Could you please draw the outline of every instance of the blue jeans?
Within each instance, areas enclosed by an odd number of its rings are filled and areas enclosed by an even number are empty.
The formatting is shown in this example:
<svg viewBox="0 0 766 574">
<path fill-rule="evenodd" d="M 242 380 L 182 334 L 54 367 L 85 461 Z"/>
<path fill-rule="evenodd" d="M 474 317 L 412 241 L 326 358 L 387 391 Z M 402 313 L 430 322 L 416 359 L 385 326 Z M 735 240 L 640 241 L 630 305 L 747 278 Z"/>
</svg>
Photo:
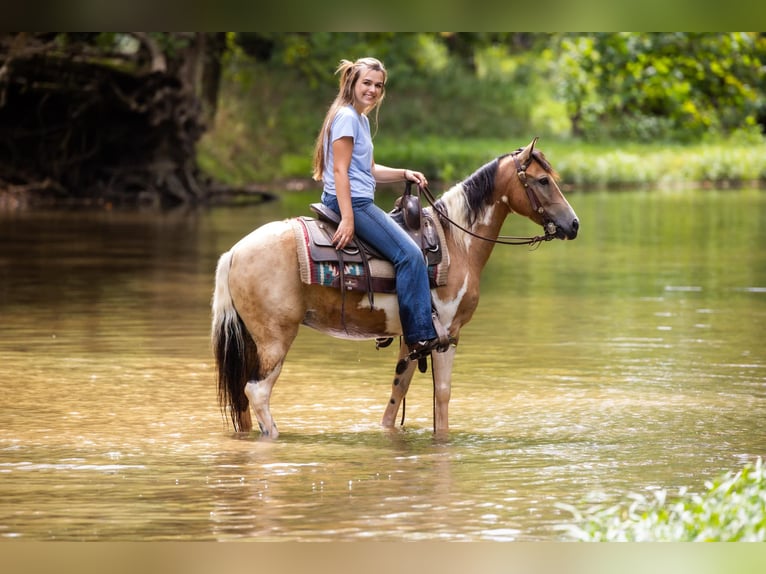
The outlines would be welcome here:
<svg viewBox="0 0 766 574">
<path fill-rule="evenodd" d="M 403 229 L 384 211 L 369 198 L 351 198 L 354 214 L 354 228 L 356 235 L 377 249 L 393 263 L 396 275 L 396 286 L 400 317 L 405 341 L 409 344 L 419 341 L 432 339 L 437 336 L 433 324 L 431 313 L 431 296 L 427 269 L 421 250 Z M 336 212 L 341 213 L 335 195 L 322 193 L 322 203 Z"/>
</svg>

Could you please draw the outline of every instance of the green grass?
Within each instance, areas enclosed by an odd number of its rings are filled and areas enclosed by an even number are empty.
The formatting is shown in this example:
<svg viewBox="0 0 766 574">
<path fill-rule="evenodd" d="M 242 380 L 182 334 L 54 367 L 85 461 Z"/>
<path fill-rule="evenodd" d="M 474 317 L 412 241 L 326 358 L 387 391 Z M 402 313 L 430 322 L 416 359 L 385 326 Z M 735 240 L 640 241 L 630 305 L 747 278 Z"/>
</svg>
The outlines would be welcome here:
<svg viewBox="0 0 766 574">
<path fill-rule="evenodd" d="M 663 188 L 710 184 L 718 186 L 751 184 L 766 181 L 766 140 L 755 143 L 731 141 L 693 145 L 612 143 L 608 144 L 595 144 L 572 141 L 567 142 L 541 139 L 537 144 L 561 176 L 562 183 L 578 189 L 640 187 Z M 530 138 L 511 140 L 475 140 L 458 142 L 439 139 L 408 142 L 392 142 L 386 139 L 376 145 L 376 158 L 386 158 L 382 163 L 418 166 L 433 179 L 450 182 L 462 179 L 488 160 L 528 143 Z"/>
<path fill-rule="evenodd" d="M 766 140 L 753 142 L 733 140 L 692 145 L 619 143 L 597 144 L 574 141 L 560 141 L 541 139 L 537 144 L 560 174 L 562 185 L 576 189 L 669 188 L 710 185 L 718 187 L 751 185 L 766 182 Z M 380 135 L 375 142 L 376 162 L 393 166 L 406 166 L 423 171 L 433 181 L 446 186 L 463 179 L 489 160 L 527 144 L 531 138 L 453 140 L 441 138 L 396 139 Z M 231 184 L 264 183 L 292 179 L 308 179 L 311 167 L 311 141 L 303 149 L 282 154 L 265 162 L 263 153 L 242 138 L 233 141 L 237 132 L 230 131 L 218 136 L 217 145 L 208 141 L 200 150 L 199 158 L 202 169 L 218 180 Z"/>
<path fill-rule="evenodd" d="M 651 497 L 638 494 L 628 495 L 630 502 L 609 506 L 594 506 L 581 510 L 569 505 L 559 504 L 560 508 L 572 514 L 574 522 L 560 526 L 567 538 L 582 541 L 628 541 L 632 542 L 659 541 L 766 541 L 766 470 L 760 457 L 754 464 L 749 464 L 737 473 L 729 473 L 714 481 L 705 483 L 706 491 L 701 494 L 688 493 L 684 488 L 674 498 L 664 490 L 655 491 Z"/>
</svg>

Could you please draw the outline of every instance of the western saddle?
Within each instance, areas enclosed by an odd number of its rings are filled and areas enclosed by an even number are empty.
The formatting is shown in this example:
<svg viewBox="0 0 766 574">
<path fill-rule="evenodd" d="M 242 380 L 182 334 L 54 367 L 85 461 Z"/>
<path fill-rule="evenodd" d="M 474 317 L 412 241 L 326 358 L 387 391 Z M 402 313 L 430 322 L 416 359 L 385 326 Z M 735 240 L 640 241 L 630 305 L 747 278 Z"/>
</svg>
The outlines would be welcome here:
<svg viewBox="0 0 766 574">
<path fill-rule="evenodd" d="M 356 236 L 344 249 L 338 251 L 333 244 L 332 238 L 340 221 L 340 216 L 322 203 L 314 203 L 309 206 L 317 214 L 317 218 L 299 217 L 306 231 L 306 240 L 310 264 L 328 264 L 338 271 L 330 285 L 341 290 L 344 295 L 346 291 L 366 291 L 371 309 L 374 305 L 374 293 L 396 293 L 396 282 L 393 273 L 375 274 L 375 260 L 388 261 L 379 251 Z M 398 198 L 389 214 L 409 235 L 421 249 L 428 270 L 432 288 L 438 286 L 434 271 L 442 262 L 449 263 L 437 226 L 442 224 L 434 220 L 433 210 L 424 210 L 421 204 L 419 187 L 413 194 L 411 181 L 407 181 L 403 195 Z M 444 343 L 448 345 L 448 335 L 438 318 L 435 308 L 432 303 L 432 316 L 437 334 Z M 393 338 L 376 339 L 378 348 L 390 345 Z M 354 274 L 346 272 L 349 265 L 361 266 L 361 273 Z M 341 312 L 343 317 L 345 313 L 344 296 Z M 419 367 L 424 370 L 422 360 Z"/>
</svg>

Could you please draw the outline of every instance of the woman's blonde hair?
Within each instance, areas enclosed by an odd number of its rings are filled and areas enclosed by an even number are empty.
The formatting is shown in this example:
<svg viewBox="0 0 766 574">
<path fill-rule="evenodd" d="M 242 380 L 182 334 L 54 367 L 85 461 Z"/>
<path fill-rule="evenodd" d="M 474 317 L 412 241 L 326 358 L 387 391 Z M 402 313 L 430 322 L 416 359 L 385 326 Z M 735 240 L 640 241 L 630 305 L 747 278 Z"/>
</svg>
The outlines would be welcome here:
<svg viewBox="0 0 766 574">
<path fill-rule="evenodd" d="M 325 149 L 332 123 L 339 109 L 347 105 L 354 105 L 354 88 L 363 70 L 371 70 L 381 72 L 383 76 L 384 87 L 387 79 L 387 72 L 381 61 L 371 57 L 357 59 L 354 63 L 346 59 L 341 60 L 336 72 L 340 77 L 338 94 L 328 110 L 321 129 L 317 137 L 315 145 L 312 176 L 315 181 L 322 181 L 325 165 Z M 376 113 L 375 118 L 375 125 L 377 129 L 379 107 L 385 95 L 384 89 L 380 96 L 372 107 L 364 112 L 368 113 L 374 109 Z"/>
</svg>

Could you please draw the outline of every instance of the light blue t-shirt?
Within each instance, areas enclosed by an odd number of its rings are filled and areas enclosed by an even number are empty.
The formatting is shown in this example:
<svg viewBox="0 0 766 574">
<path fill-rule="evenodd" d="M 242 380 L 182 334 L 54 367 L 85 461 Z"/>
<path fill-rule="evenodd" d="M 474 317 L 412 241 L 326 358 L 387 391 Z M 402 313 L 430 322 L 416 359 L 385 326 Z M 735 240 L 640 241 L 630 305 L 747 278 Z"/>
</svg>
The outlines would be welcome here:
<svg viewBox="0 0 766 574">
<path fill-rule="evenodd" d="M 374 198 L 375 186 L 375 180 L 372 174 L 373 146 L 368 117 L 358 113 L 351 105 L 340 108 L 331 124 L 329 142 L 325 144 L 325 167 L 323 175 L 324 191 L 329 194 L 336 195 L 335 182 L 333 168 L 334 157 L 331 143 L 342 137 L 349 136 L 353 138 L 353 147 L 352 156 L 349 168 L 349 177 L 352 197 L 363 197 Z"/>
</svg>

